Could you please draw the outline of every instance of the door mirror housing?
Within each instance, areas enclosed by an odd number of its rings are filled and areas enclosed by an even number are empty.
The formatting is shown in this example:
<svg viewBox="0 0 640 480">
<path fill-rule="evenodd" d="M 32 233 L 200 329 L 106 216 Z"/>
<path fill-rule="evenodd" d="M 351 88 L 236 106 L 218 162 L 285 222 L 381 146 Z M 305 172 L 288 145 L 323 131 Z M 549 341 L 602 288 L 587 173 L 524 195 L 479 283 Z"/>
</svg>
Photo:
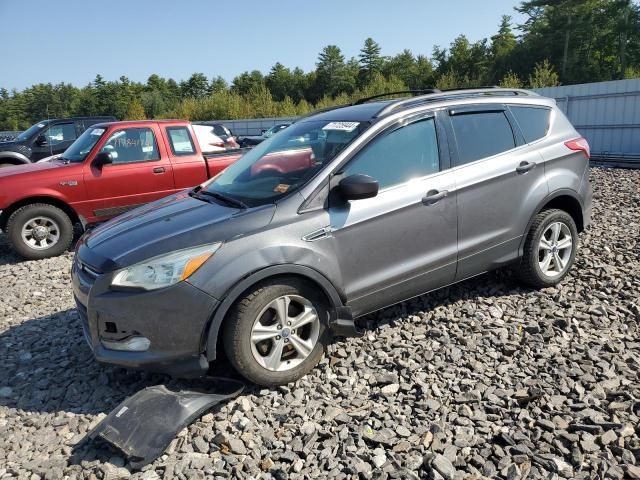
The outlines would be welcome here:
<svg viewBox="0 0 640 480">
<path fill-rule="evenodd" d="M 47 140 L 46 136 L 43 134 L 41 134 L 37 136 L 35 143 L 39 146 L 43 146 L 47 144 L 48 143 Z"/>
<path fill-rule="evenodd" d="M 378 193 L 379 187 L 378 181 L 370 176 L 362 174 L 355 174 L 344 178 L 338 183 L 338 188 L 342 197 L 346 200 L 357 200 L 375 197 Z"/>
<path fill-rule="evenodd" d="M 105 165 L 114 163 L 113 162 L 113 158 L 110 152 L 99 152 L 95 157 L 93 161 L 93 165 L 98 168 L 102 168 Z"/>
</svg>

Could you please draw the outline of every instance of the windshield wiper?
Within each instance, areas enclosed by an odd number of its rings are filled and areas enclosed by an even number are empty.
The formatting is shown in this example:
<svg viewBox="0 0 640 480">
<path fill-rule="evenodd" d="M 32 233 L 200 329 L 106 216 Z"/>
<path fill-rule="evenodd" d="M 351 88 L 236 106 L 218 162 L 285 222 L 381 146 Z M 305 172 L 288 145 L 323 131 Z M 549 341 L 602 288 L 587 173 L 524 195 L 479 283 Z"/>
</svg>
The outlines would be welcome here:
<svg viewBox="0 0 640 480">
<path fill-rule="evenodd" d="M 201 189 L 193 194 L 199 196 L 203 195 L 207 196 L 212 197 L 218 200 L 238 208 L 246 209 L 249 208 L 248 205 L 236 199 L 220 193 L 216 192 L 212 192 Z"/>
</svg>

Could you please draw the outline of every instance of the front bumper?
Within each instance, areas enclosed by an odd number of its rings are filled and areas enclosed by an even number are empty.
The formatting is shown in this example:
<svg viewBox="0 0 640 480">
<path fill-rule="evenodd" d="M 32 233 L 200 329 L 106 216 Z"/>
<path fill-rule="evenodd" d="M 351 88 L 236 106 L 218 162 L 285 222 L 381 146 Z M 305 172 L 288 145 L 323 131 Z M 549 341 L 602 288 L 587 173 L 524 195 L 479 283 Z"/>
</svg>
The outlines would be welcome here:
<svg viewBox="0 0 640 480">
<path fill-rule="evenodd" d="M 193 377 L 205 375 L 209 365 L 203 354 L 204 349 L 203 342 L 208 324 L 219 302 L 214 298 L 184 281 L 163 289 L 152 291 L 129 291 L 113 290 L 109 288 L 114 272 L 102 273 L 84 263 L 77 253 L 71 273 L 74 296 L 86 339 L 95 357 L 99 362 L 166 373 L 176 377 Z M 133 336 L 143 336 L 151 342 L 147 351 L 124 351 L 105 348 L 101 340 L 118 341 Z"/>
</svg>

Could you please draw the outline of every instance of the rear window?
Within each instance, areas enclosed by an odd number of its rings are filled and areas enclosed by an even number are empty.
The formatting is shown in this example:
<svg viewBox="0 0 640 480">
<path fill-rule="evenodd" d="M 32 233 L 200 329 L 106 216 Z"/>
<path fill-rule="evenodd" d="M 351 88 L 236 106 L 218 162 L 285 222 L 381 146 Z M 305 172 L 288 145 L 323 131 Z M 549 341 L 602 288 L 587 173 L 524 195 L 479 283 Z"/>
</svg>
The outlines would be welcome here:
<svg viewBox="0 0 640 480">
<path fill-rule="evenodd" d="M 546 108 L 515 106 L 511 106 L 510 108 L 524 136 L 526 142 L 529 143 L 533 142 L 542 138 L 547 134 L 549 126 L 550 109 Z"/>
<path fill-rule="evenodd" d="M 186 127 L 169 127 L 166 129 L 169 136 L 172 152 L 173 150 L 174 155 L 189 155 L 195 153 L 195 148 L 188 130 Z"/>
<path fill-rule="evenodd" d="M 477 112 L 461 113 L 450 116 L 458 148 L 458 164 L 464 164 L 495 155 L 509 150 L 515 147 L 515 142 L 512 130 L 504 112 Z"/>
</svg>

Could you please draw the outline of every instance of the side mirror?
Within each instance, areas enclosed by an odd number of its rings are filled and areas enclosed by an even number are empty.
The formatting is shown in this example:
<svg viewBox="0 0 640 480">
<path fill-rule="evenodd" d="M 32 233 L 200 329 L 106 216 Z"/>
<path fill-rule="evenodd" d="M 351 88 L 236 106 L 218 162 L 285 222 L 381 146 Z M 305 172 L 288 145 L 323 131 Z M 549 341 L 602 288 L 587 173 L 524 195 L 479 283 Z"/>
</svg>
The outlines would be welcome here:
<svg viewBox="0 0 640 480">
<path fill-rule="evenodd" d="M 261 129 L 261 135 L 264 135 L 267 131 L 267 129 Z"/>
<path fill-rule="evenodd" d="M 355 174 L 344 178 L 338 183 L 338 188 L 342 197 L 346 200 L 358 200 L 374 197 L 378 194 L 379 186 L 378 181 L 370 176 L 362 174 Z"/>
<path fill-rule="evenodd" d="M 93 161 L 93 165 L 98 168 L 101 168 L 105 165 L 113 163 L 113 159 L 111 153 L 107 152 L 99 152 L 95 157 Z"/>
<path fill-rule="evenodd" d="M 41 134 L 36 138 L 36 139 L 35 143 L 39 146 L 43 146 L 47 144 L 47 139 L 45 135 Z"/>
</svg>

